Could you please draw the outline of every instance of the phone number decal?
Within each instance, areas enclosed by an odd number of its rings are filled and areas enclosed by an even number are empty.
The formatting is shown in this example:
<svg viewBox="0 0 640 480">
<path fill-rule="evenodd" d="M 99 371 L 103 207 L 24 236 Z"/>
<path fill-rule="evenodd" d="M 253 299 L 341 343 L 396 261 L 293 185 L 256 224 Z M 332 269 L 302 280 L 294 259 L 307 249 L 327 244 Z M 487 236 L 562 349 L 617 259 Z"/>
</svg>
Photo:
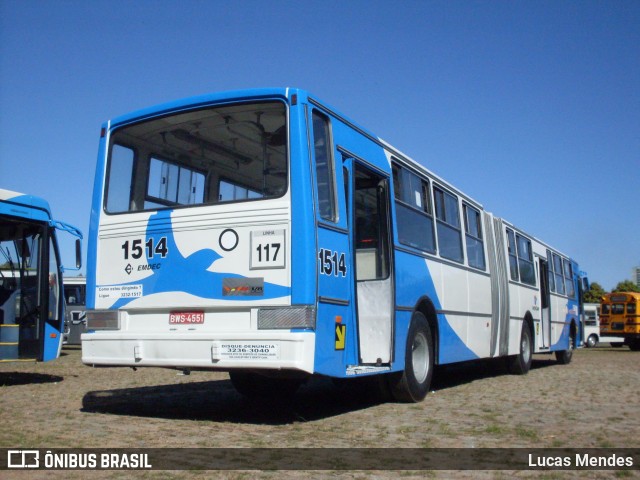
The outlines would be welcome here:
<svg viewBox="0 0 640 480">
<path fill-rule="evenodd" d="M 98 299 L 109 299 L 134 298 L 142 297 L 143 293 L 143 288 L 141 284 L 136 285 L 122 285 L 102 286 L 96 287 L 96 294 Z"/>
<path fill-rule="evenodd" d="M 220 358 L 231 360 L 256 360 L 279 359 L 279 345 L 274 343 L 263 343 L 253 342 L 249 343 L 245 342 L 240 343 L 232 342 L 225 342 L 220 345 Z"/>
</svg>

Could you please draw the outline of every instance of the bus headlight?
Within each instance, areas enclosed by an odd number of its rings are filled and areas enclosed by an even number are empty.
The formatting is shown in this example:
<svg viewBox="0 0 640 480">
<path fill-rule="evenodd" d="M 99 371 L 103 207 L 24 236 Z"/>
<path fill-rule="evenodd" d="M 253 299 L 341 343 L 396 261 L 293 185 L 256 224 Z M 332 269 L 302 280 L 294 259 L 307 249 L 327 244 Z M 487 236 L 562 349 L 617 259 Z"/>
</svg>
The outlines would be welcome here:
<svg viewBox="0 0 640 480">
<path fill-rule="evenodd" d="M 261 308 L 258 312 L 258 329 L 279 329 L 302 328 L 315 329 L 316 319 L 315 307 L 285 307 L 283 308 Z"/>
<path fill-rule="evenodd" d="M 88 310 L 86 313 L 86 326 L 87 330 L 120 330 L 120 316 L 118 310 Z"/>
</svg>

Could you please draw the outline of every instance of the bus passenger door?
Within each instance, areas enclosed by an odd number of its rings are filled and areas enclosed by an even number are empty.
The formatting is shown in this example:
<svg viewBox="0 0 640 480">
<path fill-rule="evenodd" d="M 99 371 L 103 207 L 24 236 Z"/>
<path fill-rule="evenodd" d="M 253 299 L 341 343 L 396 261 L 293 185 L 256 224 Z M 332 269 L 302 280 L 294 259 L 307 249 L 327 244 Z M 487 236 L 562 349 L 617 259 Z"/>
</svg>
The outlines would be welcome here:
<svg viewBox="0 0 640 480">
<path fill-rule="evenodd" d="M 540 285 L 541 307 L 542 339 L 542 348 L 550 348 L 550 334 L 551 336 L 550 321 L 550 301 L 549 278 L 548 265 L 546 260 L 539 259 Z"/>
<path fill-rule="evenodd" d="M 45 251 L 47 243 L 44 226 L 39 223 L 15 220 L 0 217 L 0 298 L 0 361 L 23 360 L 43 360 L 43 350 L 48 340 L 45 325 L 47 310 L 46 298 L 44 292 L 48 292 L 48 284 Z"/>
<path fill-rule="evenodd" d="M 349 203 L 350 207 L 351 243 L 353 251 L 352 257 L 356 274 L 355 282 L 357 330 L 358 330 L 359 364 L 380 365 L 392 363 L 393 315 L 393 280 L 390 248 L 389 178 L 355 161 L 351 160 L 345 163 L 350 169 Z"/>
</svg>

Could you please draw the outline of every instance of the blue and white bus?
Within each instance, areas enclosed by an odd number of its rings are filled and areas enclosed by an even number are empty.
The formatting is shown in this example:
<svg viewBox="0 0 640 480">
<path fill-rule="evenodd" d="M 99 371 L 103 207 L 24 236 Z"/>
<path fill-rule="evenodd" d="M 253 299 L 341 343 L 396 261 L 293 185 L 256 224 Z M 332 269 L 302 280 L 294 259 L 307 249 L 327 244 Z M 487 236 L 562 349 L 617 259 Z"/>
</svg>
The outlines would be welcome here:
<svg viewBox="0 0 640 480">
<path fill-rule="evenodd" d="M 342 379 L 377 374 L 398 401 L 420 401 L 426 395 L 435 365 L 504 356 L 513 372 L 527 373 L 534 353 L 555 353 L 561 363 L 569 362 L 579 334 L 581 309 L 579 269 L 575 261 L 484 209 L 482 205 L 376 136 L 303 90 L 289 88 L 248 90 L 200 96 L 135 112 L 105 123 L 101 130 L 90 229 L 87 284 L 87 332 L 82 337 L 83 363 L 98 366 L 167 367 L 181 370 L 227 370 L 236 389 L 249 395 L 292 390 L 310 374 Z"/>
<path fill-rule="evenodd" d="M 80 268 L 80 241 L 82 234 L 77 228 L 53 219 L 48 203 L 41 198 L 0 189 L 0 362 L 29 361 L 46 361 L 58 358 L 62 345 L 64 328 L 63 267 L 60 262 L 56 230 L 64 231 L 76 237 L 76 268 Z"/>
</svg>

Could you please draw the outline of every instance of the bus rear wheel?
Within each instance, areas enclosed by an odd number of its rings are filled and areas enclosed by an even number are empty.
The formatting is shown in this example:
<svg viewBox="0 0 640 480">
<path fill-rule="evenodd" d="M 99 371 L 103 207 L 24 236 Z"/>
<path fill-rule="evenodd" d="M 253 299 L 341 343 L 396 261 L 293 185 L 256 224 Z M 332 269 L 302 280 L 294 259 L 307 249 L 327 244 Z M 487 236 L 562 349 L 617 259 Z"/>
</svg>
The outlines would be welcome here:
<svg viewBox="0 0 640 480">
<path fill-rule="evenodd" d="M 640 339 L 633 339 L 628 344 L 631 351 L 640 351 Z"/>
<path fill-rule="evenodd" d="M 390 374 L 388 380 L 391 393 L 396 401 L 403 402 L 418 402 L 424 399 L 428 392 L 433 374 L 434 364 L 434 350 L 431 330 L 425 317 L 421 312 L 415 312 L 412 317 L 411 325 L 408 332 L 405 353 L 405 367 L 403 372 Z"/>
<path fill-rule="evenodd" d="M 587 347 L 592 348 L 596 347 L 598 343 L 598 338 L 595 334 L 591 334 L 588 338 L 586 344 Z"/>
<path fill-rule="evenodd" d="M 533 345 L 529 325 L 527 321 L 524 321 L 522 327 L 520 343 L 520 352 L 514 356 L 507 357 L 507 367 L 509 372 L 513 374 L 522 375 L 527 374 L 530 369 L 532 361 Z"/>
<path fill-rule="evenodd" d="M 569 337 L 569 341 L 568 350 L 555 351 L 555 356 L 558 363 L 565 365 L 570 363 L 572 358 L 574 347 L 575 349 L 575 335 L 572 328 L 572 331 Z"/>
</svg>

